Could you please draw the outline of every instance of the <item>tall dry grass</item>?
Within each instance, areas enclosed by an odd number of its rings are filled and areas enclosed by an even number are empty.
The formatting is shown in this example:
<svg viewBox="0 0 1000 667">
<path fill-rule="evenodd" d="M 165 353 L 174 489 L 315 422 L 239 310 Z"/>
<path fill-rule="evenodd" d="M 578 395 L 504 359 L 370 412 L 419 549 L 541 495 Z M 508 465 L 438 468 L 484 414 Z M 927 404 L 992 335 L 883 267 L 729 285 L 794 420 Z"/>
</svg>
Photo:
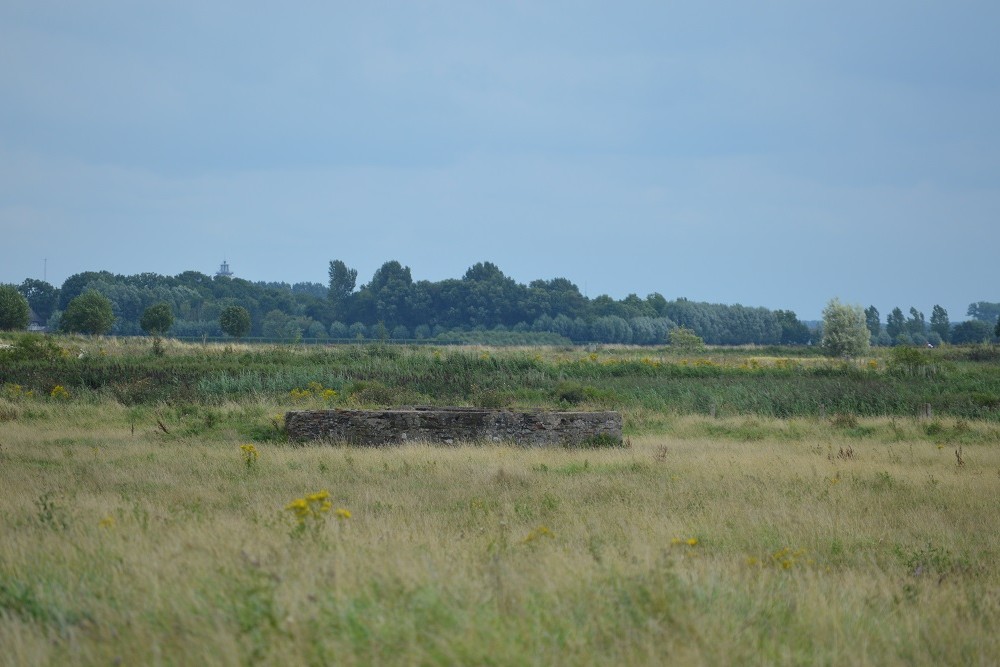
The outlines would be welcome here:
<svg viewBox="0 0 1000 667">
<path fill-rule="evenodd" d="M 1000 538 L 993 525 L 1000 505 L 1000 458 L 996 426 L 973 422 L 870 421 L 667 418 L 663 435 L 634 437 L 628 449 L 573 451 L 482 446 L 357 449 L 254 443 L 258 456 L 251 461 L 232 429 L 184 430 L 168 419 L 165 434 L 149 414 L 106 403 L 46 404 L 36 416 L 0 423 L 0 664 L 664 664 L 995 664 L 1000 653 Z M 330 492 L 331 509 L 301 526 L 286 504 L 322 489 Z M 271 407 L 232 405 L 224 416 L 268 413 Z"/>
</svg>

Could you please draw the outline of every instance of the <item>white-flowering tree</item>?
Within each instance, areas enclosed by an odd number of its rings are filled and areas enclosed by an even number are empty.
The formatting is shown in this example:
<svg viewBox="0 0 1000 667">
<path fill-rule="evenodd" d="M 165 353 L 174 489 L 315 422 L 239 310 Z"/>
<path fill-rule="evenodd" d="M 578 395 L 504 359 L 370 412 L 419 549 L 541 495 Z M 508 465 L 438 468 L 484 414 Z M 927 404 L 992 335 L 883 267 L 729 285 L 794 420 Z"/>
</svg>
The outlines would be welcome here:
<svg viewBox="0 0 1000 667">
<path fill-rule="evenodd" d="M 870 334 L 866 320 L 865 312 L 860 305 L 850 305 L 841 303 L 838 298 L 834 298 L 828 303 L 823 312 L 823 330 L 822 347 L 828 356 L 858 356 L 864 353 L 869 349 Z"/>
</svg>

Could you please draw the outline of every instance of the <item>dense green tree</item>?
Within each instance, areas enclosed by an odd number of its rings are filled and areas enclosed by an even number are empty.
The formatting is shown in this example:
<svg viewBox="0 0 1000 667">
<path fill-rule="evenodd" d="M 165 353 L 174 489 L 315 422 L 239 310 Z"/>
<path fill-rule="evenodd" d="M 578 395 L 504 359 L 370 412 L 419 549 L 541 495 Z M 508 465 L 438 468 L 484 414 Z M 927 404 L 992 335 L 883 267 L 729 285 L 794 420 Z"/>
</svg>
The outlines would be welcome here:
<svg viewBox="0 0 1000 667">
<path fill-rule="evenodd" d="M 170 329 L 175 321 L 170 303 L 162 302 L 148 307 L 144 311 L 140 320 L 140 325 L 143 331 L 156 337 L 164 336 Z"/>
<path fill-rule="evenodd" d="M 137 287 L 124 280 L 100 278 L 87 283 L 87 289 L 97 291 L 110 300 L 116 320 L 112 333 L 128 335 L 138 334 L 141 328 L 139 321 L 144 310 L 150 303 L 145 302 L 149 296 L 148 289 L 143 287 Z"/>
<path fill-rule="evenodd" d="M 398 262 L 386 262 L 368 283 L 356 291 L 357 272 L 338 260 L 331 262 L 330 286 L 315 283 L 257 282 L 190 271 L 171 277 L 148 273 L 124 277 L 105 272 L 84 272 L 67 279 L 59 298 L 67 298 L 95 288 L 111 301 L 115 319 L 111 333 L 140 334 L 142 315 L 151 305 L 168 302 L 177 318 L 171 331 L 177 336 L 220 335 L 219 316 L 228 306 L 241 305 L 251 314 L 251 336 L 265 331 L 285 337 L 293 327 L 307 334 L 317 322 L 326 333 L 334 322 L 359 322 L 368 334 L 380 320 L 391 333 L 402 326 L 415 335 L 419 326 L 437 333 L 478 329 L 555 333 L 578 342 L 598 340 L 655 344 L 665 330 L 677 325 L 687 326 L 711 344 L 772 344 L 805 342 L 812 334 L 791 312 L 722 304 L 699 303 L 681 299 L 669 301 L 656 292 L 642 299 L 633 293 L 620 300 L 605 295 L 589 300 L 574 283 L 564 278 L 532 281 L 528 286 L 519 284 L 490 262 L 475 263 L 460 279 L 414 282 L 409 270 Z M 45 291 L 29 285 L 41 297 Z"/>
<path fill-rule="evenodd" d="M 354 322 L 349 328 L 349 334 L 352 339 L 362 340 L 368 337 L 368 327 L 360 322 Z"/>
<path fill-rule="evenodd" d="M 300 282 L 292 285 L 291 288 L 292 293 L 296 295 L 303 294 L 320 299 L 325 299 L 329 298 L 329 286 L 320 283 L 308 282 Z"/>
<path fill-rule="evenodd" d="M 791 311 L 778 310 L 773 313 L 777 319 L 781 327 L 781 332 L 780 343 L 787 345 L 798 345 L 807 344 L 811 338 L 811 333 L 808 327 L 798 319 L 795 313 Z"/>
<path fill-rule="evenodd" d="M 532 320 L 539 315 L 544 313 L 554 317 L 559 314 L 563 314 L 574 320 L 578 317 L 582 317 L 587 313 L 588 307 L 587 299 L 575 284 L 564 278 L 556 278 L 549 280 L 535 280 L 530 283 L 528 292 L 525 296 L 526 302 L 533 305 L 543 300 L 547 308 L 539 312 L 527 313 L 528 318 Z"/>
<path fill-rule="evenodd" d="M 669 336 L 669 343 L 672 348 L 679 351 L 691 352 L 703 348 L 705 344 L 703 340 L 692 330 L 686 327 L 681 326 L 671 330 Z"/>
<path fill-rule="evenodd" d="M 60 326 L 64 331 L 94 335 L 101 335 L 110 332 L 114 323 L 115 317 L 111 300 L 95 290 L 87 290 L 69 302 L 60 320 Z"/>
<path fill-rule="evenodd" d="M 947 311 L 939 305 L 934 305 L 932 311 L 930 322 L 930 328 L 932 332 L 937 334 L 941 341 L 945 342 L 949 341 L 950 328 L 950 323 Z"/>
<path fill-rule="evenodd" d="M 25 296 L 14 285 L 0 285 L 0 330 L 23 330 L 29 325 L 29 303 Z"/>
<path fill-rule="evenodd" d="M 973 319 L 956 324 L 951 331 L 951 342 L 956 345 L 988 342 L 993 338 L 994 332 L 993 328 L 989 323 L 979 319 Z"/>
<path fill-rule="evenodd" d="M 997 321 L 1000 316 L 1000 303 L 984 302 L 977 302 L 969 305 L 967 315 L 977 320 L 984 321 L 991 324 Z"/>
<path fill-rule="evenodd" d="M 348 326 L 342 322 L 336 321 L 330 324 L 328 334 L 329 332 L 329 338 L 335 341 L 343 339 L 347 339 L 351 338 Z"/>
<path fill-rule="evenodd" d="M 59 309 L 65 311 L 72 300 L 81 295 L 92 281 L 103 279 L 114 281 L 117 277 L 106 271 L 92 272 L 94 271 L 87 271 L 72 275 L 64 281 L 59 292 Z"/>
<path fill-rule="evenodd" d="M 1000 338 L 1000 316 L 998 316 L 998 318 L 996 326 L 994 331 L 994 335 L 998 338 Z"/>
<path fill-rule="evenodd" d="M 251 317 L 249 312 L 245 307 L 233 305 L 225 308 L 221 313 L 219 319 L 219 324 L 222 331 L 228 335 L 238 339 L 245 337 L 251 330 Z"/>
<path fill-rule="evenodd" d="M 629 319 L 629 324 L 632 330 L 632 343 L 642 345 L 661 345 L 666 343 L 669 331 L 673 324 L 668 318 L 642 316 Z M 570 339 L 572 331 L 572 321 L 561 314 L 553 320 L 553 332 L 558 333 Z"/>
<path fill-rule="evenodd" d="M 864 310 L 858 305 L 850 305 L 841 303 L 838 298 L 834 298 L 828 303 L 823 312 L 823 330 L 822 347 L 829 356 L 858 356 L 865 353 L 869 349 L 870 333 L 867 327 Z"/>
<path fill-rule="evenodd" d="M 328 298 L 332 306 L 332 316 L 336 319 L 341 319 L 347 315 L 350 299 L 356 287 L 357 270 L 349 268 L 342 260 L 332 260 L 329 265 L 328 275 L 329 279 Z"/>
<path fill-rule="evenodd" d="M 654 292 L 646 296 L 646 302 L 649 308 L 658 316 L 665 316 L 666 312 L 667 300 L 661 294 Z"/>
<path fill-rule="evenodd" d="M 30 307 L 42 321 L 47 321 L 55 311 L 59 302 L 59 290 L 47 282 L 30 278 L 23 281 L 17 289 L 27 300 Z"/>
<path fill-rule="evenodd" d="M 279 340 L 285 337 L 287 326 L 291 319 L 286 313 L 280 310 L 274 309 L 267 313 L 264 318 L 262 324 L 262 334 L 266 339 Z"/>
<path fill-rule="evenodd" d="M 906 333 L 906 319 L 902 311 L 899 307 L 895 307 L 890 313 L 887 318 L 885 330 L 890 339 L 895 343 L 900 336 Z"/>
<path fill-rule="evenodd" d="M 591 325 L 591 334 L 594 340 L 601 342 L 626 344 L 632 342 L 632 330 L 628 323 L 624 318 L 614 315 L 597 317 Z"/>
<path fill-rule="evenodd" d="M 462 288 L 460 292 L 465 301 L 464 318 L 472 327 L 493 328 L 500 325 L 512 326 L 527 316 L 528 289 L 507 276 L 495 265 L 489 262 L 480 262 L 469 268 L 462 279 Z"/>
<path fill-rule="evenodd" d="M 926 322 L 924 314 L 916 309 L 914 306 L 909 309 L 910 316 L 906 321 L 906 328 L 911 337 L 924 337 L 926 334 Z"/>
<path fill-rule="evenodd" d="M 882 329 L 881 325 L 880 314 L 878 310 L 874 305 L 871 305 L 865 309 L 866 325 L 870 333 L 870 340 L 874 342 L 877 340 Z"/>
<path fill-rule="evenodd" d="M 369 321 L 382 322 L 384 326 L 391 328 L 397 324 L 409 322 L 409 308 L 413 283 L 410 269 L 393 260 L 384 263 L 375 273 L 369 283 L 361 288 L 357 300 L 358 309 L 355 314 L 360 315 Z M 362 307 L 365 312 L 360 312 Z"/>
</svg>

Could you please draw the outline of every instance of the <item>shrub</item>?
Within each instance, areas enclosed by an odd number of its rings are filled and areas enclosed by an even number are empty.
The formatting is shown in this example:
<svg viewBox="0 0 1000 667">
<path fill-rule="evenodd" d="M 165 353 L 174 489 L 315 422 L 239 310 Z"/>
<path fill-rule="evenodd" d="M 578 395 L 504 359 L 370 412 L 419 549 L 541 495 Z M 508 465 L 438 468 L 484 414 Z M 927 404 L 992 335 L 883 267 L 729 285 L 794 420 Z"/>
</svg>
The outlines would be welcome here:
<svg viewBox="0 0 1000 667">
<path fill-rule="evenodd" d="M 62 349 L 49 338 L 39 334 L 26 334 L 18 337 L 12 347 L 0 349 L 0 360 L 15 361 L 50 361 L 60 358 L 63 354 Z"/>
<path fill-rule="evenodd" d="M 584 386 L 579 383 L 571 381 L 564 381 L 559 383 L 554 391 L 554 396 L 557 401 L 571 405 L 576 405 L 580 403 L 585 399 L 586 395 Z"/>
</svg>

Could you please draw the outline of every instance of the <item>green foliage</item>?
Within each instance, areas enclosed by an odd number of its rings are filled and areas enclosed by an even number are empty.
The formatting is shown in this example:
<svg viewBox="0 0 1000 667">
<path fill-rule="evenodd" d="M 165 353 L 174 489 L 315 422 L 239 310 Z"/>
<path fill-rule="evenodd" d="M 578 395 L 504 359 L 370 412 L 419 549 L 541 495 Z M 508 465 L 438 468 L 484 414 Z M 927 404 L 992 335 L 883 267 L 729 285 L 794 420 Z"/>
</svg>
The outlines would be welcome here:
<svg viewBox="0 0 1000 667">
<path fill-rule="evenodd" d="M 808 343 L 811 337 L 811 333 L 808 327 L 798 319 L 795 313 L 791 311 L 777 310 L 774 314 L 780 323 L 781 327 L 781 332 L 780 343 L 786 345 L 803 345 Z"/>
<path fill-rule="evenodd" d="M 912 306 L 909 311 L 911 316 L 907 319 L 907 330 L 914 342 L 919 344 L 923 342 L 920 338 L 924 338 L 926 333 L 926 322 L 924 314 Z"/>
<path fill-rule="evenodd" d="M 969 305 L 967 315 L 976 320 L 992 323 L 1000 319 L 1000 303 L 986 302 L 977 302 Z"/>
<path fill-rule="evenodd" d="M 249 311 L 245 308 L 241 306 L 229 306 L 220 314 L 219 323 L 222 330 L 228 335 L 238 339 L 245 337 L 251 331 L 251 317 Z"/>
<path fill-rule="evenodd" d="M 333 308 L 333 317 L 337 318 L 345 316 L 349 298 L 356 288 L 357 270 L 348 268 L 342 260 L 335 260 L 330 262 L 328 274 L 329 280 L 328 298 Z"/>
<path fill-rule="evenodd" d="M 295 404 L 290 392 L 317 383 L 336 392 L 336 405 L 475 405 L 487 407 L 556 408 L 583 403 L 626 412 L 628 424 L 652 414 L 706 414 L 715 406 L 718 418 L 733 415 L 787 417 L 843 414 L 855 416 L 914 416 L 922 405 L 932 403 L 935 416 L 997 421 L 1000 417 L 993 398 L 1000 395 L 1000 354 L 996 346 L 904 350 L 895 354 L 921 356 L 913 370 L 889 356 L 863 362 L 833 361 L 802 354 L 803 348 L 736 350 L 715 349 L 695 355 L 673 355 L 665 347 L 651 357 L 649 350 L 614 348 L 595 352 L 563 347 L 536 350 L 436 348 L 431 346 L 349 345 L 326 348 L 259 347 L 246 352 L 224 352 L 222 346 L 185 345 L 174 347 L 170 357 L 149 356 L 145 344 L 123 353 L 104 343 L 72 341 L 85 350 L 65 354 L 54 336 L 27 335 L 8 338 L 13 347 L 0 349 L 0 389 L 20 385 L 19 395 L 47 396 L 56 384 L 65 387 L 74 402 L 105 397 L 128 406 L 165 404 L 213 407 L 236 401 L 276 401 L 289 407 Z"/>
<path fill-rule="evenodd" d="M 908 346 L 897 346 L 892 350 L 888 364 L 890 369 L 915 374 L 929 364 L 929 355 L 924 351 L 916 347 Z"/>
<path fill-rule="evenodd" d="M 563 381 L 557 385 L 554 392 L 554 396 L 557 401 L 568 405 L 576 405 L 584 401 L 586 397 L 586 388 L 578 382 L 572 381 Z"/>
<path fill-rule="evenodd" d="M 0 285 L 0 330 L 18 330 L 25 329 L 29 322 L 29 305 L 27 299 L 12 285 Z"/>
<path fill-rule="evenodd" d="M 63 331 L 95 335 L 107 334 L 111 329 L 115 319 L 111 301 L 105 296 L 94 290 L 88 290 L 70 301 L 60 320 L 60 325 Z"/>
<path fill-rule="evenodd" d="M 683 352 L 693 352 L 704 348 L 704 341 L 693 330 L 680 326 L 670 331 L 669 336 L 669 343 L 672 349 Z"/>
<path fill-rule="evenodd" d="M 594 449 L 628 447 L 627 442 L 608 434 L 598 434 L 593 436 L 576 447 L 581 448 L 587 448 Z"/>
<path fill-rule="evenodd" d="M 939 305 L 934 305 L 930 320 L 930 327 L 931 331 L 939 336 L 942 342 L 948 342 L 950 334 L 950 323 L 947 311 Z"/>
<path fill-rule="evenodd" d="M 147 308 L 143 313 L 140 323 L 143 330 L 149 334 L 156 336 L 164 336 L 174 323 L 174 317 L 170 304 L 162 302 Z"/>
<path fill-rule="evenodd" d="M 888 316 L 885 329 L 891 341 L 895 342 L 902 334 L 906 333 L 906 320 L 900 307 L 895 307 Z"/>
<path fill-rule="evenodd" d="M 18 289 L 26 298 L 30 307 L 42 321 L 48 321 L 58 305 L 59 299 L 59 290 L 47 282 L 29 278 L 22 282 Z"/>
<path fill-rule="evenodd" d="M 869 347 L 870 333 L 867 326 L 864 310 L 859 306 L 843 304 L 835 297 L 827 305 L 823 312 L 823 334 L 822 347 L 829 356 L 839 357 L 844 356 L 852 357 L 861 355 L 868 351 Z"/>
<path fill-rule="evenodd" d="M 11 362 L 16 361 L 52 361 L 62 357 L 62 350 L 52 338 L 38 334 L 24 334 L 17 337 L 11 347 L 0 349 L 0 360 Z"/>
<path fill-rule="evenodd" d="M 46 320 L 58 303 L 64 309 L 72 299 L 92 288 L 110 299 L 115 317 L 110 333 L 117 335 L 141 335 L 141 316 L 152 304 L 169 303 L 176 319 L 169 332 L 178 339 L 223 336 L 218 317 L 227 306 L 242 305 L 251 315 L 251 329 L 244 336 L 262 336 L 273 341 L 323 340 L 328 331 L 333 338 L 356 338 L 359 332 L 366 339 L 381 320 L 392 338 L 438 338 L 442 332 L 484 332 L 551 335 L 576 343 L 626 343 L 646 345 L 663 345 L 668 331 L 678 325 L 691 329 L 709 345 L 803 344 L 812 336 L 792 312 L 681 300 L 670 301 L 655 293 L 642 298 L 633 293 L 618 301 L 604 294 L 590 300 L 568 279 L 535 280 L 526 286 L 515 281 L 490 262 L 475 263 L 460 279 L 447 279 L 437 282 L 414 280 L 408 268 L 393 260 L 382 265 L 369 283 L 357 289 L 357 271 L 336 260 L 330 263 L 330 284 L 263 282 L 254 283 L 230 276 L 213 277 L 191 270 L 172 277 L 149 273 L 127 276 L 89 271 L 70 276 L 59 291 L 46 283 L 25 281 L 21 288 L 38 314 Z"/>
<path fill-rule="evenodd" d="M 881 329 L 880 313 L 874 305 L 870 305 L 865 311 L 866 325 L 870 334 L 870 340 L 874 342 L 878 339 Z"/>
<path fill-rule="evenodd" d="M 974 319 L 958 323 L 951 331 L 951 342 L 954 344 L 965 344 L 990 342 L 994 335 L 994 331 L 990 324 L 982 320 Z"/>
</svg>

